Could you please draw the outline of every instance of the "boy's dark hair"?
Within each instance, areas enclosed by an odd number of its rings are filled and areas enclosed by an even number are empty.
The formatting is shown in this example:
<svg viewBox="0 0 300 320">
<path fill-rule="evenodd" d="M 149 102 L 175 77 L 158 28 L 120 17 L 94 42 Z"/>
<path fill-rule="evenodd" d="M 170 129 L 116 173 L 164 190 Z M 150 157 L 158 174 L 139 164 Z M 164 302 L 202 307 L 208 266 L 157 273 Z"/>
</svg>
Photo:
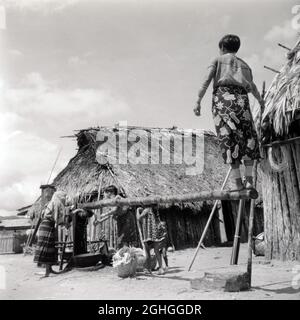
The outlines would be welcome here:
<svg viewBox="0 0 300 320">
<path fill-rule="evenodd" d="M 228 34 L 223 37 L 222 38 L 219 42 L 219 48 L 227 50 L 228 52 L 232 52 L 236 53 L 239 50 L 240 46 L 240 38 L 237 36 L 232 34 Z"/>
<path fill-rule="evenodd" d="M 109 193 L 114 193 L 112 194 L 116 195 L 118 194 L 118 190 L 116 186 L 112 185 L 109 186 L 104 189 L 104 192 Z"/>
</svg>

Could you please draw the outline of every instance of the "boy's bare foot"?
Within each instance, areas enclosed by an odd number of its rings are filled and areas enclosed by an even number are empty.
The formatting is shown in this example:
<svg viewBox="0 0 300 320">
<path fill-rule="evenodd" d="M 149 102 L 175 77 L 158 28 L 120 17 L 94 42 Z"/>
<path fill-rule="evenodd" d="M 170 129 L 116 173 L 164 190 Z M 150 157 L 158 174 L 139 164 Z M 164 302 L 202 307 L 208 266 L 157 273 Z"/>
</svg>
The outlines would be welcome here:
<svg viewBox="0 0 300 320">
<path fill-rule="evenodd" d="M 158 275 L 163 275 L 165 273 L 163 269 L 164 268 L 160 268 L 158 272 Z"/>
<path fill-rule="evenodd" d="M 245 186 L 246 189 L 250 189 L 254 188 L 252 184 L 250 182 L 246 181 Z"/>
</svg>

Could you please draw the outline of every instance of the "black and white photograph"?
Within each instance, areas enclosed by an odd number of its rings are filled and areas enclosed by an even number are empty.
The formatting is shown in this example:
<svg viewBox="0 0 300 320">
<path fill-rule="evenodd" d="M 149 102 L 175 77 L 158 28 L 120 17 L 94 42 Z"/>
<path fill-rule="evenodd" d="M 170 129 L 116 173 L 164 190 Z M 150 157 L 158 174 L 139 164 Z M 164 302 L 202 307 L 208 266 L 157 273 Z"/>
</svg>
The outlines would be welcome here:
<svg viewBox="0 0 300 320">
<path fill-rule="evenodd" d="M 0 300 L 30 300 L 39 301 L 92 300 L 98 303 L 88 311 L 96 317 L 142 318 L 148 315 L 159 318 L 169 315 L 203 317 L 218 309 L 217 301 L 300 300 L 300 1 L 294 0 L 0 0 Z M 138 308 L 130 307 L 130 303 L 149 301 Z M 213 301 L 208 310 L 200 302 L 205 300 Z M 33 304 L 27 307 L 27 312 L 35 313 Z M 76 315 L 76 302 L 72 311 Z"/>
</svg>

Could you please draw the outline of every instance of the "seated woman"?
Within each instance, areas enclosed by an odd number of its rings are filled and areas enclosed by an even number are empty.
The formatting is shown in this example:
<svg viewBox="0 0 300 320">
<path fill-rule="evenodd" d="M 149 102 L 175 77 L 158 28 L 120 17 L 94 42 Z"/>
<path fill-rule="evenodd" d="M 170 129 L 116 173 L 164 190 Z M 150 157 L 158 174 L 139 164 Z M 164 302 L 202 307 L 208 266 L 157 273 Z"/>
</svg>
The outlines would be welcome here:
<svg viewBox="0 0 300 320">
<path fill-rule="evenodd" d="M 55 243 L 57 235 L 57 229 L 58 225 L 64 224 L 65 220 L 66 204 L 66 193 L 62 191 L 56 191 L 53 195 L 51 200 L 44 209 L 42 213 L 42 221 L 39 227 L 38 232 L 38 236 L 37 245 L 35 253 L 34 260 L 38 265 L 46 265 L 46 271 L 44 277 L 48 277 L 52 271 L 52 265 L 57 264 L 57 250 L 55 246 Z"/>
<path fill-rule="evenodd" d="M 160 220 L 158 212 L 153 212 L 152 207 L 148 207 L 144 209 L 142 208 L 138 208 L 137 213 L 137 217 L 138 221 L 142 226 L 142 234 L 143 238 L 142 240 L 144 244 L 145 248 L 146 260 L 146 265 L 149 272 L 151 273 L 151 260 L 150 251 L 153 247 L 159 266 L 158 274 L 161 275 L 165 273 L 162 267 L 162 256 L 160 252 L 160 245 L 162 236 L 159 231 Z"/>
</svg>

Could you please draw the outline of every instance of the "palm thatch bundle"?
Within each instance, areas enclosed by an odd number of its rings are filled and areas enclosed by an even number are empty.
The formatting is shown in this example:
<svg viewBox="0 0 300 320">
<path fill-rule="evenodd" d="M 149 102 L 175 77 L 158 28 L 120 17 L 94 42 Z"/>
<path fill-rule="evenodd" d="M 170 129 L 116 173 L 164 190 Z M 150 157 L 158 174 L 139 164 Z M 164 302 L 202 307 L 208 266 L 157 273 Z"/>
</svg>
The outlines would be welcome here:
<svg viewBox="0 0 300 320">
<path fill-rule="evenodd" d="M 270 119 L 270 122 L 272 129 L 276 136 L 286 136 L 290 131 L 290 125 L 296 118 L 300 111 L 300 38 L 299 40 L 291 51 L 287 55 L 288 60 L 287 62 L 273 80 L 269 89 L 266 95 L 266 102 L 265 109 L 263 113 L 262 120 Z"/>
</svg>

